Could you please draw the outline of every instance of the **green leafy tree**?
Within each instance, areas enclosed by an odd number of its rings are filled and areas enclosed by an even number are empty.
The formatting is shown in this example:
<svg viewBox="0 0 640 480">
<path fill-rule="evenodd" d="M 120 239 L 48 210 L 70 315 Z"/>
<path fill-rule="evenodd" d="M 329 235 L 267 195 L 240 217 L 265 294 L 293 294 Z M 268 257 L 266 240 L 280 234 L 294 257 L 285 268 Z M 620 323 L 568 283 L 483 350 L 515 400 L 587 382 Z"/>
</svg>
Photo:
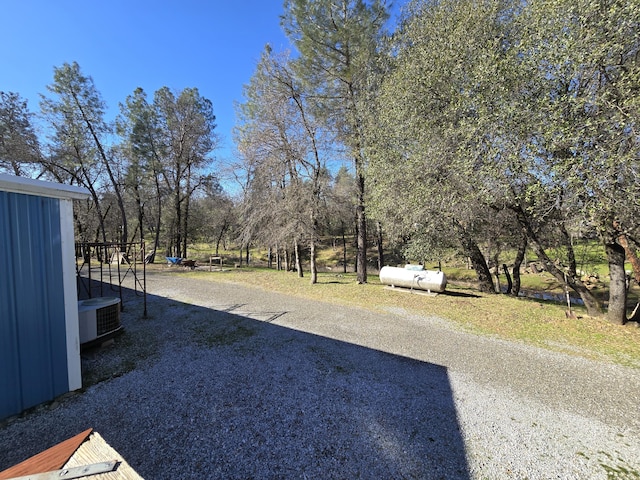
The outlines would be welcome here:
<svg viewBox="0 0 640 480">
<path fill-rule="evenodd" d="M 27 101 L 21 98 L 19 94 L 11 92 L 0 92 L 0 169 L 10 172 L 18 176 L 28 175 L 33 170 L 38 170 L 38 164 L 42 157 L 41 147 L 33 125 L 33 115 L 28 108 Z"/>
<path fill-rule="evenodd" d="M 100 200 L 97 190 L 98 180 L 104 171 L 115 196 L 120 215 L 119 222 L 121 229 L 118 241 L 126 242 L 128 233 L 127 216 L 118 166 L 106 143 L 106 138 L 112 131 L 111 127 L 104 119 L 105 105 L 91 77 L 83 75 L 78 64 L 75 62 L 54 68 L 54 81 L 47 88 L 54 98 L 43 97 L 40 105 L 43 112 L 52 124 L 54 146 L 53 161 L 48 169 L 55 175 L 60 175 L 60 170 L 80 182 L 90 190 L 98 211 L 104 241 L 106 241 L 104 222 L 105 216 L 101 213 Z"/>
<path fill-rule="evenodd" d="M 282 18 L 282 26 L 300 54 L 298 65 L 300 74 L 313 94 L 317 114 L 335 134 L 337 140 L 345 147 L 347 155 L 354 160 L 358 196 L 357 211 L 358 252 L 357 260 L 358 281 L 365 284 L 367 280 L 367 225 L 365 211 L 365 178 L 366 158 L 364 154 L 365 142 L 363 127 L 365 112 L 364 98 L 369 98 L 369 79 L 385 24 L 388 18 L 387 5 L 382 1 L 366 2 L 362 0 L 286 0 L 284 4 L 285 12 Z"/>
<path fill-rule="evenodd" d="M 191 197 L 207 177 L 208 171 L 214 161 L 211 155 L 217 146 L 218 140 L 215 130 L 215 117 L 211 101 L 201 96 L 197 88 L 187 88 L 177 93 L 172 92 L 169 88 L 163 87 L 154 93 L 154 108 L 158 121 L 160 142 L 159 151 L 163 152 L 161 171 L 164 185 L 171 198 L 172 209 L 169 218 L 169 231 L 166 252 L 169 256 L 187 257 L 187 251 Z"/>
<path fill-rule="evenodd" d="M 375 215 L 384 223 L 389 234 L 407 243 L 407 254 L 414 258 L 428 258 L 456 246 L 470 259 L 477 274 L 481 291 L 496 292 L 481 245 L 489 239 L 494 231 L 496 198 L 485 201 L 486 180 L 478 173 L 477 157 L 483 153 L 482 136 L 469 136 L 468 130 L 475 127 L 485 113 L 485 105 L 478 100 L 485 90 L 492 90 L 497 79 L 496 60 L 503 52 L 499 40 L 507 22 L 504 5 L 499 1 L 475 2 L 444 1 L 438 3 L 419 1 L 411 4 L 390 48 L 389 63 L 368 124 L 370 167 L 369 171 L 370 193 Z"/>
<path fill-rule="evenodd" d="M 513 232 L 511 241 L 526 240 L 551 273 L 579 293 L 592 316 L 602 311 L 601 303 L 580 280 L 571 239 L 590 230 L 598 232 L 608 254 L 612 281 L 609 318 L 617 323 L 624 321 L 624 252 L 619 238 L 627 233 L 636 208 L 637 180 L 638 138 L 636 132 L 638 70 L 638 10 L 622 2 L 577 2 L 541 0 L 525 4 L 505 1 L 471 2 L 413 2 L 393 45 L 390 66 L 374 115 L 384 126 L 373 131 L 371 176 L 375 209 L 405 237 L 411 238 L 411 247 L 437 248 L 432 241 L 437 223 L 454 233 L 464 252 L 470 256 L 486 290 L 490 288 L 483 272 L 486 263 L 476 247 L 490 245 L 496 219 L 505 219 L 504 228 L 519 224 L 522 233 Z M 416 196 L 430 199 L 428 208 L 410 198 L 397 210 L 385 195 L 404 186 Z M 564 252 L 562 257 L 552 257 L 551 250 Z"/>
<path fill-rule="evenodd" d="M 167 191 L 163 186 L 163 162 L 166 157 L 166 148 L 161 137 L 162 131 L 157 113 L 153 105 L 148 103 L 147 96 L 143 89 L 139 88 L 120 105 L 121 112 L 116 122 L 118 135 L 122 138 L 121 148 L 124 154 L 129 160 L 128 167 L 125 178 L 127 189 L 133 197 L 136 206 L 138 221 L 141 237 L 145 238 L 145 230 L 150 230 L 153 234 L 153 247 L 150 252 L 149 262 L 154 262 L 156 253 L 160 244 L 161 224 L 163 212 L 163 203 L 166 199 Z"/>
<path fill-rule="evenodd" d="M 540 127 L 549 121 L 546 109 L 552 95 L 540 79 L 545 68 L 531 53 L 538 51 L 534 43 L 526 47 L 527 11 L 524 5 L 514 2 L 493 2 L 493 22 L 479 22 L 485 32 L 490 24 L 495 35 L 485 36 L 484 47 L 478 49 L 480 61 L 470 71 L 470 82 L 463 100 L 473 114 L 467 117 L 462 125 L 464 154 L 474 165 L 478 201 L 495 211 L 495 218 L 505 219 L 504 228 L 511 230 L 512 248 L 518 248 L 513 274 L 517 284 L 517 265 L 523 257 L 523 246 L 526 242 L 551 274 L 561 283 L 565 282 L 580 295 L 591 314 L 598 314 L 601 310 L 600 300 L 586 287 L 578 274 L 572 240 L 573 236 L 583 234 L 586 226 L 576 218 L 576 197 L 566 185 L 565 178 L 551 167 L 553 155 L 544 148 L 545 139 Z M 520 226 L 520 233 L 508 226 Z"/>
<path fill-rule="evenodd" d="M 522 14 L 523 41 L 521 47 L 528 73 L 535 75 L 535 83 L 543 94 L 537 106 L 537 157 L 570 204 L 567 214 L 594 228 L 604 246 L 609 261 L 610 293 L 607 316 L 612 323 L 624 323 L 626 319 L 625 251 L 619 237 L 627 232 L 630 220 L 638 215 L 637 199 L 640 187 L 637 174 L 640 145 L 637 129 L 640 81 L 640 11 L 634 3 L 614 0 L 602 1 L 581 0 L 574 2 L 563 0 L 538 0 L 529 4 Z"/>
</svg>

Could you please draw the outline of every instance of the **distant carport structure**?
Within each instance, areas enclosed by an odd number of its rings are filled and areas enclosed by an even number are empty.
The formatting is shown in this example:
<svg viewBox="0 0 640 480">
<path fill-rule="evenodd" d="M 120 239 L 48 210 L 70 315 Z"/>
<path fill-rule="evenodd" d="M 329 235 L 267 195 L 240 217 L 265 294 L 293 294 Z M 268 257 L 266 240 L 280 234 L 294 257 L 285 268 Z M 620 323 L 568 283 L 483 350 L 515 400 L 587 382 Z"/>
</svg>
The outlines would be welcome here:
<svg viewBox="0 0 640 480">
<path fill-rule="evenodd" d="M 82 387 L 75 261 L 73 215 L 73 199 L 87 199 L 90 193 L 84 188 L 0 174 L 0 419 L 8 417 Z"/>
</svg>

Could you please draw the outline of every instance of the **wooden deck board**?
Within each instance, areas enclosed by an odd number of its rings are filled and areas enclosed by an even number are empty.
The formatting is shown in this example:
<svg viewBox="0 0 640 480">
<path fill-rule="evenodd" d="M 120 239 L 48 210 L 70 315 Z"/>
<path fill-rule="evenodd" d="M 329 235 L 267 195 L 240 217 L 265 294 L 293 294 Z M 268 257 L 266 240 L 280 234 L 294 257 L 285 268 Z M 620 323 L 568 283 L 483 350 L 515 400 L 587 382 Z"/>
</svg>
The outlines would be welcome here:
<svg viewBox="0 0 640 480">
<path fill-rule="evenodd" d="M 88 438 L 92 431 L 90 428 L 79 434 L 52 447 L 12 467 L 0 472 L 0 480 L 9 479 L 15 477 L 23 476 L 55 470 L 61 469 L 69 460 L 83 442 Z"/>
<path fill-rule="evenodd" d="M 115 471 L 100 474 L 92 475 L 89 480 L 143 480 L 123 458 L 120 454 L 107 443 L 97 432 L 93 432 L 87 441 L 82 444 L 64 466 L 64 468 L 69 468 L 82 466 L 95 463 L 117 460 L 119 463 Z"/>
<path fill-rule="evenodd" d="M 143 480 L 123 458 L 120 454 L 107 443 L 98 433 L 89 429 L 50 448 L 12 467 L 0 472 L 0 480 L 6 480 L 11 478 L 31 475 L 63 469 L 116 460 L 118 462 L 117 467 L 114 471 L 100 474 L 91 475 L 91 480 Z"/>
</svg>

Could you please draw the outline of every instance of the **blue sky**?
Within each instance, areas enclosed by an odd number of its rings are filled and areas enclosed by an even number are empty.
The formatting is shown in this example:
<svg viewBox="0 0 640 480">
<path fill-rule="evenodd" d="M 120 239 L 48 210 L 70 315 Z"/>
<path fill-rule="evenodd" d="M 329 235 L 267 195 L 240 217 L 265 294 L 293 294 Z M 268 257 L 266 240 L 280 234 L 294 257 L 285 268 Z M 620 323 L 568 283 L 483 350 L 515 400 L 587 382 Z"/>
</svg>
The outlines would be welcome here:
<svg viewBox="0 0 640 480">
<path fill-rule="evenodd" d="M 202 95 L 213 102 L 222 148 L 215 155 L 223 158 L 231 155 L 232 145 L 231 131 L 235 121 L 234 101 L 242 101 L 242 87 L 249 81 L 264 47 L 269 42 L 277 52 L 290 47 L 280 25 L 282 0 L 179 0 L 114 0 L 104 1 L 82 0 L 0 0 L 0 91 L 17 92 L 27 100 L 31 111 L 39 111 L 39 93 L 48 94 L 46 86 L 52 83 L 54 67 L 77 61 L 84 75 L 91 76 L 107 105 L 109 119 L 119 112 L 118 102 L 122 102 L 139 86 L 151 97 L 162 85 L 177 90 L 189 87 L 197 87 Z"/>
</svg>

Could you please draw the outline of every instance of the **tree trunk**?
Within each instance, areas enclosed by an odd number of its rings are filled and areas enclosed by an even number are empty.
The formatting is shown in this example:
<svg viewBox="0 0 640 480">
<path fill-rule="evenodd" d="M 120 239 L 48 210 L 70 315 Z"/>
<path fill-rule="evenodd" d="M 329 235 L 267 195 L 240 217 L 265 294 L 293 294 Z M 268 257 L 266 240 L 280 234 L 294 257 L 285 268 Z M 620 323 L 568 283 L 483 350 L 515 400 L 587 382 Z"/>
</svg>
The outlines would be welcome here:
<svg viewBox="0 0 640 480">
<path fill-rule="evenodd" d="M 139 240 L 141 243 L 144 242 L 144 211 L 143 204 L 140 197 L 138 188 L 136 185 L 134 188 L 134 193 L 135 201 L 137 209 L 137 224 L 131 237 L 129 245 L 127 247 L 127 255 L 131 255 L 130 254 L 131 245 L 135 242 L 135 237 L 139 229 L 140 238 Z"/>
<path fill-rule="evenodd" d="M 188 224 L 190 211 L 191 185 L 191 165 L 189 164 L 186 171 L 186 185 L 185 189 L 186 195 L 183 199 L 184 203 L 183 224 L 181 229 L 182 233 L 182 240 L 181 257 L 188 258 L 187 250 L 188 240 Z"/>
<path fill-rule="evenodd" d="M 165 255 L 170 257 L 174 256 L 173 243 L 175 239 L 175 233 L 174 229 L 175 227 L 174 222 L 171 222 L 169 227 L 169 231 L 167 237 L 167 241 L 165 251 Z"/>
<path fill-rule="evenodd" d="M 378 270 L 381 270 L 384 265 L 384 260 L 383 239 L 383 235 L 382 226 L 380 222 L 376 222 L 376 239 L 378 258 Z"/>
<path fill-rule="evenodd" d="M 505 294 L 510 295 L 512 294 L 513 288 L 513 282 L 511 276 L 511 275 L 506 264 L 503 264 L 502 266 L 507 282 L 507 287 L 505 293 Z"/>
<path fill-rule="evenodd" d="M 188 232 L 189 209 L 189 199 L 187 196 L 185 204 L 185 208 L 183 216 L 183 222 L 181 230 L 182 232 L 182 245 L 183 246 L 179 247 L 181 252 L 179 256 L 183 258 L 188 258 L 187 245 L 188 247 L 188 237 L 187 230 Z"/>
<path fill-rule="evenodd" d="M 609 266 L 610 283 L 609 302 L 606 316 L 608 321 L 615 324 L 622 325 L 626 322 L 626 305 L 627 299 L 626 276 L 624 267 L 625 257 L 625 250 L 620 244 L 613 242 L 608 242 L 604 244 Z"/>
<path fill-rule="evenodd" d="M 316 237 L 317 238 L 319 226 L 315 214 L 311 214 L 311 221 L 312 227 L 310 243 L 310 266 L 311 284 L 316 284 L 318 275 L 317 266 Z"/>
<path fill-rule="evenodd" d="M 458 233 L 458 237 L 465 255 L 469 258 L 473 268 L 476 272 L 479 286 L 479 290 L 485 293 L 495 293 L 495 287 L 493 282 L 491 273 L 489 269 L 485 258 L 477 244 L 468 234 L 461 224 L 454 220 L 454 224 Z"/>
<path fill-rule="evenodd" d="M 499 255 L 500 253 L 497 249 L 492 259 L 495 270 L 495 281 L 494 288 L 496 293 L 501 293 L 500 274 L 500 270 Z"/>
<path fill-rule="evenodd" d="M 358 229 L 357 238 L 357 283 L 362 284 L 367 283 L 367 233 L 365 209 L 365 178 L 362 169 L 361 160 L 356 162 L 358 190 L 357 199 L 358 197 L 357 212 L 357 225 Z"/>
<path fill-rule="evenodd" d="M 119 210 L 121 215 L 122 227 L 121 237 L 118 241 L 123 245 L 128 241 L 128 228 L 126 211 L 120 185 L 114 175 L 101 142 L 99 138 L 92 122 L 87 115 L 76 93 L 73 93 L 73 97 L 80 112 L 84 122 L 93 138 L 101 159 L 106 170 L 115 194 Z"/>
<path fill-rule="evenodd" d="M 317 254 L 316 249 L 316 243 L 313 238 L 310 242 L 310 266 L 311 284 L 317 284 L 317 275 L 318 277 L 316 258 Z"/>
<path fill-rule="evenodd" d="M 162 199 L 160 183 L 159 177 L 157 173 L 155 173 L 156 199 L 157 214 L 155 230 L 154 243 L 154 249 L 151 257 L 150 258 L 150 263 L 154 263 L 155 261 L 156 254 L 160 244 L 160 231 L 162 223 L 161 224 L 162 206 Z"/>
<path fill-rule="evenodd" d="M 573 242 L 571 237 L 566 229 L 566 227 L 563 222 L 560 226 L 560 229 L 565 240 L 565 246 L 567 250 L 568 268 L 568 273 L 573 276 L 577 276 L 577 262 L 573 246 Z"/>
<path fill-rule="evenodd" d="M 180 257 L 180 249 L 182 237 L 181 236 L 181 203 L 179 187 L 177 187 L 175 192 L 174 203 L 175 214 L 176 216 L 174 220 L 174 232 L 175 236 L 173 240 L 172 250 L 175 252 L 173 256 Z"/>
<path fill-rule="evenodd" d="M 624 249 L 627 258 L 632 266 L 634 279 L 640 286 L 640 260 L 637 255 L 635 249 L 630 245 L 626 234 L 622 233 L 618 236 L 618 242 Z M 627 321 L 631 321 L 640 322 L 640 302 L 635 307 Z M 615 222 L 614 227 L 616 230 L 621 231 L 620 223 Z M 627 295 L 628 293 L 628 287 L 627 289 Z"/>
<path fill-rule="evenodd" d="M 296 270 L 299 278 L 303 278 L 304 274 L 302 266 L 301 254 L 300 250 L 300 246 L 297 239 L 294 239 L 294 244 L 295 266 Z"/>
<path fill-rule="evenodd" d="M 142 225 L 139 221 L 132 233 L 132 237 L 128 243 L 127 255 L 129 255 L 131 246 L 136 241 L 135 238 L 138 232 L 138 230 Z M 144 241 L 141 237 L 140 242 Z"/>
<path fill-rule="evenodd" d="M 635 249 L 630 246 L 628 239 L 626 234 L 621 233 L 618 237 L 618 243 L 624 248 L 626 256 L 632 266 L 635 281 L 640 285 L 640 260 L 637 255 Z M 614 222 L 614 228 L 620 232 L 620 226 L 618 222 Z"/>
<path fill-rule="evenodd" d="M 345 231 L 345 226 L 344 221 L 341 221 L 342 247 L 343 245 L 343 273 L 346 274 L 347 272 L 347 245 Z"/>
<path fill-rule="evenodd" d="M 572 275 L 566 274 L 566 281 L 568 286 L 578 294 L 582 300 L 587 310 L 588 315 L 595 317 L 603 315 L 602 304 L 576 275 Z M 532 241 L 532 247 L 540 260 L 545 266 L 546 270 L 550 273 L 560 282 L 564 283 L 565 279 L 565 273 L 555 265 L 555 264 L 548 256 L 538 241 Z"/>
<path fill-rule="evenodd" d="M 602 304 L 584 284 L 578 277 L 575 271 L 566 273 L 556 266 L 556 264 L 549 258 L 528 221 L 523 211 L 519 207 L 515 207 L 515 211 L 518 221 L 532 248 L 549 273 L 553 275 L 559 283 L 564 283 L 566 278 L 567 285 L 579 295 L 587 309 L 588 315 L 595 317 L 603 315 Z"/>
<path fill-rule="evenodd" d="M 487 293 L 496 293 L 495 286 L 490 272 L 485 259 L 479 247 L 473 240 L 467 238 L 463 240 L 463 248 L 471 261 L 473 268 L 476 272 L 478 282 L 480 291 Z"/>
<path fill-rule="evenodd" d="M 144 208 L 142 203 L 138 186 L 136 185 L 134 188 L 134 193 L 135 201 L 137 209 L 138 216 L 137 221 L 138 219 L 138 227 L 140 230 L 140 242 L 144 241 L 144 224 L 143 226 L 144 218 Z M 132 242 L 135 236 L 135 232 L 132 236 Z"/>
<path fill-rule="evenodd" d="M 106 215 L 108 214 L 110 208 L 110 204 L 107 208 L 107 210 L 103 215 L 102 209 L 98 195 L 92 184 L 88 180 L 88 176 L 85 184 L 91 195 L 93 201 L 96 208 L 96 212 L 98 217 L 99 225 L 98 230 L 96 233 L 96 241 L 97 243 L 100 233 L 102 237 L 102 242 L 106 244 L 107 242 L 105 222 Z"/>
<path fill-rule="evenodd" d="M 217 238 L 215 251 L 215 255 L 218 256 L 219 254 L 219 247 L 222 240 L 223 236 L 226 231 L 228 227 L 228 223 L 225 222 L 223 225 Z"/>
<path fill-rule="evenodd" d="M 511 292 L 512 295 L 517 297 L 519 294 L 521 286 L 521 281 L 520 270 L 525 257 L 527 244 L 527 237 L 523 236 L 517 252 L 512 271 L 513 284 Z"/>
</svg>

